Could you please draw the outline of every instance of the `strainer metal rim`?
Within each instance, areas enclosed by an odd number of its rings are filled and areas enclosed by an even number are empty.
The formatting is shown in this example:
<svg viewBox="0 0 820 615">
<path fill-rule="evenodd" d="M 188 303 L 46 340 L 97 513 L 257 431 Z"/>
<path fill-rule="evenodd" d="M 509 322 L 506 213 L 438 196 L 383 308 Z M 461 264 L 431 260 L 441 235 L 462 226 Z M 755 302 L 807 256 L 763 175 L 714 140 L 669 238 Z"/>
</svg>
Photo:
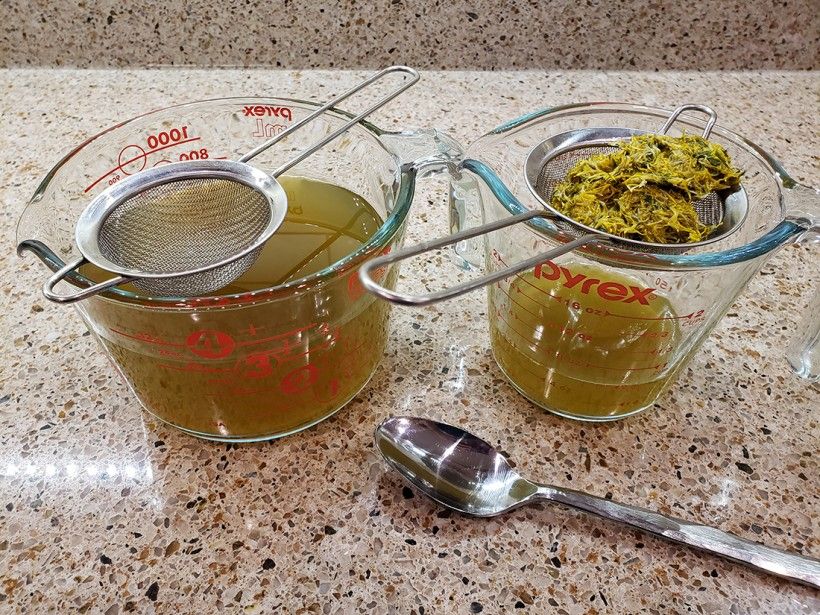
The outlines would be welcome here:
<svg viewBox="0 0 820 615">
<path fill-rule="evenodd" d="M 261 170 L 244 163 L 227 160 L 201 160 L 171 163 L 143 171 L 115 184 L 97 196 L 86 208 L 78 218 L 75 230 L 75 241 L 80 252 L 88 261 L 101 268 L 125 277 L 157 279 L 178 277 L 206 272 L 231 263 L 260 248 L 281 225 L 287 212 L 287 195 L 278 181 Z M 141 191 L 178 180 L 183 175 L 188 179 L 222 179 L 241 183 L 263 194 L 268 200 L 271 214 L 269 222 L 255 240 L 241 251 L 218 261 L 180 272 L 148 272 L 125 267 L 111 261 L 100 252 L 98 240 L 101 227 L 110 213 L 125 199 Z"/>
<path fill-rule="evenodd" d="M 701 241 L 682 244 L 675 244 L 648 242 L 623 237 L 585 225 L 562 213 L 555 209 L 541 197 L 535 187 L 537 183 L 537 175 L 548 162 L 561 154 L 581 147 L 615 145 L 617 141 L 636 135 L 652 134 L 652 131 L 621 127 L 594 127 L 592 128 L 578 129 L 555 135 L 538 143 L 529 150 L 522 168 L 525 184 L 533 197 L 557 219 L 563 222 L 587 232 L 626 246 L 634 246 L 642 251 L 650 250 L 666 250 L 673 248 L 687 250 L 708 245 L 726 238 L 741 228 L 749 213 L 748 197 L 742 184 L 726 198 L 742 198 L 746 203 L 741 214 L 726 231 Z M 582 136 L 608 130 L 623 132 L 623 137 L 609 137 L 585 140 Z M 572 136 L 560 145 L 549 150 L 549 154 L 545 157 L 542 152 L 549 141 L 565 136 Z"/>
</svg>

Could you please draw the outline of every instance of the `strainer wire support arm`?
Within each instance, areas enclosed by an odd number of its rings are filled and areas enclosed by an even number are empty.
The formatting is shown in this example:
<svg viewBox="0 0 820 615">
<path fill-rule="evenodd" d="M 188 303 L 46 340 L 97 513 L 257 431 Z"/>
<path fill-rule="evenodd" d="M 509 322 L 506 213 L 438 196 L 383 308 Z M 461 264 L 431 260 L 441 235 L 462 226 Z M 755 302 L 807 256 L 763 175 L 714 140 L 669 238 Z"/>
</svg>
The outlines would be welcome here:
<svg viewBox="0 0 820 615">
<path fill-rule="evenodd" d="M 712 108 L 705 105 L 691 104 L 686 104 L 678 107 L 674 110 L 662 127 L 658 133 L 666 135 L 671 126 L 684 111 L 699 111 L 705 113 L 709 118 L 702 134 L 703 139 L 707 139 L 716 123 L 717 119 L 717 114 Z"/>
<path fill-rule="evenodd" d="M 136 278 L 119 275 L 99 283 L 90 286 L 71 295 L 62 295 L 54 291 L 54 287 L 61 281 L 80 267 L 88 263 L 86 257 L 82 257 L 70 262 L 55 272 L 46 282 L 43 287 L 43 293 L 46 298 L 57 303 L 72 303 L 92 296 L 98 293 L 115 286 L 133 281 Z"/>
<path fill-rule="evenodd" d="M 307 116 L 269 140 L 243 155 L 237 162 L 247 162 L 259 154 L 265 151 L 351 96 L 359 92 L 390 74 L 399 73 L 409 76 L 401 84 L 365 110 L 348 121 L 342 126 L 309 147 L 298 155 L 276 169 L 270 174 L 276 178 L 344 133 L 353 126 L 395 98 L 420 80 L 418 72 L 408 66 L 393 66 L 382 70 L 338 96 L 327 102 Z"/>
<path fill-rule="evenodd" d="M 558 256 L 595 241 L 610 242 L 607 238 L 593 234 L 583 236 L 568 242 L 559 247 L 521 261 L 507 267 L 448 288 L 423 295 L 414 295 L 394 291 L 379 284 L 373 274 L 377 270 L 388 265 L 434 250 L 448 246 L 536 218 L 554 218 L 552 213 L 544 211 L 531 211 L 459 232 L 449 236 L 425 242 L 369 260 L 360 267 L 359 274 L 363 286 L 370 292 L 380 298 L 395 304 L 409 306 L 425 306 L 462 295 L 482 287 L 492 284 Z"/>
</svg>

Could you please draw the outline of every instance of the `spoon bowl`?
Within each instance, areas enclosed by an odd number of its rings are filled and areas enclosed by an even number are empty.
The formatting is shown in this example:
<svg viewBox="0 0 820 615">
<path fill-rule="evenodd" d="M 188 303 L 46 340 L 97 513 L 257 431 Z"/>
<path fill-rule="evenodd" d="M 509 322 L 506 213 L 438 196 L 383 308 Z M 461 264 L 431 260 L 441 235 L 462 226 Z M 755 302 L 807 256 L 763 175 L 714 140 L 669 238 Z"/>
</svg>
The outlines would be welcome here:
<svg viewBox="0 0 820 615">
<path fill-rule="evenodd" d="M 537 485 L 521 477 L 494 447 L 477 436 L 453 426 L 426 419 L 411 417 L 396 417 L 385 420 L 375 432 L 376 445 L 389 464 L 426 495 L 444 506 L 465 514 L 481 517 L 495 516 L 527 503 L 539 489 Z"/>
<path fill-rule="evenodd" d="M 458 427 L 418 417 L 394 417 L 384 420 L 375 431 L 375 444 L 388 463 L 409 482 L 433 500 L 458 512 L 479 517 L 493 517 L 535 500 L 547 500 L 573 507 L 647 531 L 673 541 L 693 546 L 787 579 L 820 588 L 820 561 L 753 542 L 714 528 L 663 515 L 644 508 L 622 504 L 575 490 L 532 482 L 520 476 L 506 458 L 486 441 Z"/>
</svg>

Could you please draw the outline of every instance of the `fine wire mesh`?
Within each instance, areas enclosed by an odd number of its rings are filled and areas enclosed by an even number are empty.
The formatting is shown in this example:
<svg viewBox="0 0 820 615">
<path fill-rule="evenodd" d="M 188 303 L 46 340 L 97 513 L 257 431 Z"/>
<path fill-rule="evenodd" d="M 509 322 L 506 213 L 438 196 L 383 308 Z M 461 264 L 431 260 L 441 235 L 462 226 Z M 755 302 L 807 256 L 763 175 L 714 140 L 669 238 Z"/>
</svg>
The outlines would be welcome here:
<svg viewBox="0 0 820 615">
<path fill-rule="evenodd" d="M 618 150 L 617 146 L 602 144 L 581 145 L 547 158 L 538 174 L 535 189 L 537 195 L 552 209 L 551 202 L 554 189 L 577 163 L 594 155 L 601 154 L 610 154 Z M 724 201 L 719 194 L 712 192 L 705 197 L 692 204 L 701 222 L 706 225 L 719 225 L 723 219 L 725 207 Z M 671 244 L 667 247 L 661 248 L 654 246 L 641 247 L 639 242 L 632 242 L 630 246 L 647 252 L 666 253 L 680 252 L 686 249 L 686 244 Z M 588 230 L 573 224 L 568 218 L 555 220 L 556 225 L 563 230 L 577 237 L 589 234 Z"/>
<path fill-rule="evenodd" d="M 117 205 L 102 222 L 97 239 L 100 253 L 110 261 L 124 268 L 138 270 L 147 274 L 180 273 L 211 265 L 243 251 L 256 241 L 269 224 L 271 217 L 269 201 L 265 194 L 238 181 L 219 178 L 183 178 L 152 187 L 139 192 Z M 241 275 L 254 262 L 255 252 L 232 262 L 201 273 L 169 278 L 144 278 L 133 282 L 137 287 L 159 294 L 202 294 L 226 285 Z"/>
<path fill-rule="evenodd" d="M 240 258 L 215 269 L 199 273 L 167 278 L 143 278 L 135 280 L 131 283 L 140 290 L 156 296 L 198 296 L 218 290 L 240 277 L 255 261 L 262 248 L 261 247 Z"/>
</svg>

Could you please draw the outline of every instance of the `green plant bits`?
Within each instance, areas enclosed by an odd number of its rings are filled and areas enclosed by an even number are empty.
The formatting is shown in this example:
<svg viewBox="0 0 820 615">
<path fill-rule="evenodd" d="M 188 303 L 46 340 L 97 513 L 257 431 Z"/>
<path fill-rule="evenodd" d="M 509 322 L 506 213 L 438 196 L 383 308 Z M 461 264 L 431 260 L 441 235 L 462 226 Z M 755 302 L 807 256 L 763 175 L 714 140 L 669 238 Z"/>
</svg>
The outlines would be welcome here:
<svg viewBox="0 0 820 615">
<path fill-rule="evenodd" d="M 707 239 L 716 226 L 702 224 L 692 204 L 713 192 L 735 190 L 739 187 L 742 173 L 732 165 L 729 155 L 723 147 L 699 136 L 685 135 L 674 137 L 663 135 L 648 134 L 635 136 L 618 144 L 618 149 L 611 153 L 594 155 L 577 163 L 555 189 L 551 199 L 552 207 L 581 224 L 621 237 L 654 243 L 675 244 L 698 242 Z"/>
</svg>

